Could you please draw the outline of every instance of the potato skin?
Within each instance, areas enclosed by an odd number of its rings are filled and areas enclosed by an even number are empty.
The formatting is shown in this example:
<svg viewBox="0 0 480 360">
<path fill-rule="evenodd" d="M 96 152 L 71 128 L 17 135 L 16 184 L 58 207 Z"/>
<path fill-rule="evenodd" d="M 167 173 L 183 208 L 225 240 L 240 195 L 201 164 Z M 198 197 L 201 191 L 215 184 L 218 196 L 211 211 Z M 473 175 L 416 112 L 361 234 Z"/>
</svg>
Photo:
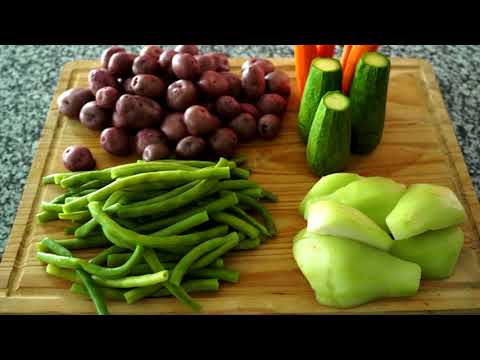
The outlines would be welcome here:
<svg viewBox="0 0 480 360">
<path fill-rule="evenodd" d="M 260 113 L 256 106 L 252 104 L 248 103 L 241 103 L 242 111 L 250 114 L 257 120 L 260 118 Z"/>
<path fill-rule="evenodd" d="M 275 68 L 272 62 L 266 59 L 253 57 L 248 60 L 242 65 L 241 70 L 242 72 L 251 66 L 257 66 L 261 67 L 265 75 L 269 74 L 275 70 Z"/>
<path fill-rule="evenodd" d="M 186 126 L 189 133 L 195 136 L 203 136 L 213 132 L 219 127 L 220 127 L 220 123 L 215 120 L 205 107 L 199 105 L 195 105 L 188 108 L 185 112 L 184 117 L 184 121 Z"/>
<path fill-rule="evenodd" d="M 198 85 L 202 93 L 208 97 L 215 99 L 223 95 L 228 95 L 230 88 L 229 83 L 226 78 L 217 72 L 211 71 L 205 71 L 202 75 L 199 81 L 198 80 Z"/>
<path fill-rule="evenodd" d="M 119 46 L 113 46 L 106 49 L 102 52 L 100 62 L 101 60 L 101 66 L 103 69 L 107 69 L 110 58 L 116 53 L 122 52 L 126 52 L 127 51 L 123 48 Z"/>
<path fill-rule="evenodd" d="M 162 143 L 154 143 L 156 144 L 151 144 L 146 147 L 145 148 L 143 152 L 142 157 L 144 161 L 152 161 L 159 160 L 167 158 L 170 154 L 170 150 L 166 144 Z"/>
<path fill-rule="evenodd" d="M 169 76 L 174 76 L 174 74 L 172 68 L 172 61 L 173 57 L 178 53 L 176 51 L 172 49 L 168 49 L 163 52 L 160 56 L 158 60 L 162 73 Z"/>
<path fill-rule="evenodd" d="M 189 107 L 197 103 L 198 99 L 198 93 L 197 89 L 193 83 L 187 80 L 177 80 L 168 86 L 167 93 L 167 104 L 172 110 L 181 112 L 186 110 Z"/>
<path fill-rule="evenodd" d="M 95 169 L 96 165 L 96 162 L 92 154 L 89 149 L 83 146 L 77 146 L 73 145 L 66 148 L 63 153 L 62 158 L 65 168 L 71 171 L 86 171 Z"/>
<path fill-rule="evenodd" d="M 104 109 L 114 109 L 115 105 L 121 94 L 120 93 L 116 88 L 110 87 L 105 87 L 97 91 L 95 99 L 98 106 Z"/>
<path fill-rule="evenodd" d="M 88 85 L 91 92 L 95 95 L 97 91 L 104 87 L 113 87 L 118 89 L 119 85 L 115 77 L 105 69 L 94 69 L 89 72 L 88 77 Z"/>
<path fill-rule="evenodd" d="M 172 71 L 179 79 L 190 80 L 192 81 L 197 79 L 200 74 L 200 67 L 197 61 L 194 56 L 189 53 L 179 53 L 174 55 L 172 59 Z"/>
<path fill-rule="evenodd" d="M 111 111 L 102 108 L 97 105 L 96 101 L 92 101 L 85 104 L 82 108 L 79 115 L 80 121 L 84 126 L 92 130 L 101 130 L 109 126 L 110 126 L 112 117 L 111 115 Z"/>
<path fill-rule="evenodd" d="M 197 46 L 195 45 L 179 45 L 175 47 L 175 51 L 178 53 L 188 53 L 192 55 L 197 55 L 199 54 L 199 50 Z"/>
<path fill-rule="evenodd" d="M 162 118 L 162 108 L 155 100 L 137 95 L 123 94 L 117 102 L 113 119 L 114 127 L 124 127 L 137 129 L 157 127 L 159 125 Z"/>
<path fill-rule="evenodd" d="M 72 88 L 62 93 L 57 99 L 57 105 L 60 113 L 69 117 L 73 119 L 79 119 L 80 112 L 82 107 L 87 103 L 91 101 L 95 98 L 93 94 L 89 89 L 77 88 Z"/>
<path fill-rule="evenodd" d="M 239 115 L 242 111 L 242 107 L 234 97 L 230 96 L 222 96 L 217 99 L 216 104 L 216 113 L 223 119 L 229 120 Z"/>
<path fill-rule="evenodd" d="M 165 92 L 166 88 L 165 82 L 160 78 L 154 75 L 148 74 L 135 75 L 132 79 L 131 84 L 132 89 L 136 95 L 152 98 L 159 98 L 163 96 Z"/>
<path fill-rule="evenodd" d="M 234 118 L 227 126 L 232 129 L 235 133 L 240 141 L 247 142 L 255 139 L 257 135 L 257 123 L 255 119 L 251 114 L 247 113 L 242 113 Z"/>
<path fill-rule="evenodd" d="M 162 123 L 161 128 L 160 126 L 161 131 L 165 134 L 169 142 L 173 144 L 177 144 L 180 140 L 190 135 L 189 134 L 187 128 L 184 122 L 184 117 L 183 113 L 178 112 L 172 113 L 167 115 Z"/>
<path fill-rule="evenodd" d="M 167 139 L 163 132 L 157 129 L 151 128 L 146 128 L 139 131 L 135 136 L 135 148 L 137 155 L 142 156 L 146 147 L 151 144 L 166 143 Z"/>
<path fill-rule="evenodd" d="M 134 61 L 132 66 L 132 70 L 133 74 L 138 75 L 142 74 L 159 75 L 161 70 L 158 62 L 158 58 L 153 57 L 149 55 L 141 55 L 136 57 Z"/>
<path fill-rule="evenodd" d="M 254 101 L 260 98 L 265 92 L 266 83 L 264 78 L 265 76 L 263 69 L 259 66 L 251 65 L 242 72 L 242 87 L 245 95 L 248 100 Z"/>
<path fill-rule="evenodd" d="M 215 131 L 209 138 L 209 144 L 216 154 L 218 156 L 229 158 L 232 157 L 235 152 L 236 148 L 238 144 L 238 140 L 237 136 L 233 130 L 229 128 L 220 128 Z"/>
<path fill-rule="evenodd" d="M 104 150 L 113 155 L 120 156 L 126 156 L 130 154 L 131 150 L 130 142 L 130 138 L 128 133 L 125 129 L 121 128 L 110 127 L 103 130 L 100 137 L 100 142 Z"/>
<path fill-rule="evenodd" d="M 261 137 L 265 139 L 270 140 L 276 137 L 280 131 L 281 125 L 281 119 L 276 115 L 270 114 L 266 114 L 261 117 L 258 122 L 258 132 Z"/>
<path fill-rule="evenodd" d="M 229 72 L 222 72 L 221 75 L 223 75 L 226 79 L 229 84 L 230 94 L 232 96 L 236 99 L 239 100 L 242 94 L 242 83 L 240 77 L 239 78 L 236 74 Z"/>
<path fill-rule="evenodd" d="M 257 107 L 262 114 L 272 114 L 276 115 L 281 116 L 285 113 L 287 105 L 286 100 L 281 96 L 277 94 L 265 94 L 258 100 Z"/>
<path fill-rule="evenodd" d="M 202 73 L 209 70 L 212 71 L 216 71 L 217 67 L 217 65 L 216 61 L 214 57 L 208 54 L 203 54 L 199 55 L 195 55 L 195 59 L 196 59 L 198 63 L 200 68 L 200 72 Z"/>
<path fill-rule="evenodd" d="M 140 56 L 144 56 L 146 55 L 152 57 L 157 61 L 159 57 L 162 53 L 163 51 L 159 46 L 155 45 L 148 45 L 144 47 L 141 50 L 139 54 Z"/>
<path fill-rule="evenodd" d="M 119 52 L 114 54 L 113 54 L 108 63 L 108 72 L 112 74 L 115 78 L 126 78 L 132 76 L 132 71 L 133 63 L 137 55 L 131 53 L 123 52 Z"/>
<path fill-rule="evenodd" d="M 192 159 L 190 160 L 201 159 L 205 155 L 207 148 L 207 143 L 203 138 L 194 136 L 188 136 L 179 142 L 176 147 L 176 154 L 177 158 L 182 159 Z"/>
<path fill-rule="evenodd" d="M 291 89 L 290 82 L 288 75 L 284 72 L 280 70 L 275 70 L 265 76 L 266 84 L 266 88 L 269 93 L 275 93 L 280 95 L 285 98 L 289 97 L 291 93 Z"/>
</svg>

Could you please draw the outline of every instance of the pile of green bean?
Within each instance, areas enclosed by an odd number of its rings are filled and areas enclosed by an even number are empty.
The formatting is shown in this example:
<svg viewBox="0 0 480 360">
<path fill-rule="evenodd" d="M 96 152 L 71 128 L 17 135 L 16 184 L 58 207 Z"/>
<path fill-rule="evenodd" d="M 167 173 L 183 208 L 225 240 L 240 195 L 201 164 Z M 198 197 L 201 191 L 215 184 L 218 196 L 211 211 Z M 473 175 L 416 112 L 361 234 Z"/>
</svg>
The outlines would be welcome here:
<svg viewBox="0 0 480 360">
<path fill-rule="evenodd" d="M 65 233 L 75 237 L 58 241 L 46 237 L 37 244 L 37 258 L 46 265 L 46 273 L 72 282 L 71 292 L 91 297 L 98 314 L 108 314 L 106 300 L 120 300 L 132 304 L 144 298 L 173 296 L 194 311 L 200 311 L 202 307 L 191 298 L 190 293 L 219 290 L 220 281 L 235 283 L 239 281 L 239 272 L 224 267 L 223 257 L 230 251 L 254 249 L 267 239 L 276 236 L 277 230 L 271 215 L 261 201 L 277 201 L 276 196 L 249 179 L 251 171 L 241 166 L 247 160 L 243 158 L 231 160 L 220 158 L 219 162 L 168 160 L 132 163 L 94 171 L 59 173 L 43 177 L 43 184 L 55 184 L 66 190 L 63 194 L 41 205 L 42 210 L 36 217 L 38 223 L 56 220 L 70 221 L 72 225 L 65 228 Z M 75 256 L 71 251 L 87 248 L 99 248 L 98 255 L 87 260 Z"/>
</svg>

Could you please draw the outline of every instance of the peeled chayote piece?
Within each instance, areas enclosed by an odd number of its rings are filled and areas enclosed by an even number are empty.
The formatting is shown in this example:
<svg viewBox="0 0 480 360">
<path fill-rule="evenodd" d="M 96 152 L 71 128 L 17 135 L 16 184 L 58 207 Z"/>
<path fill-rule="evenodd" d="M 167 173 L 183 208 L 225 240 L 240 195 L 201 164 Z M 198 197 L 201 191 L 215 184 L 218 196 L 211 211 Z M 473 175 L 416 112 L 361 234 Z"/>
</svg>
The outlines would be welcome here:
<svg viewBox="0 0 480 360">
<path fill-rule="evenodd" d="M 364 178 L 358 174 L 350 173 L 335 173 L 323 177 L 316 183 L 312 187 L 304 198 L 299 207 L 299 211 L 302 216 L 306 219 L 306 210 L 309 204 L 320 198 L 324 196 L 329 195 L 339 189 L 353 182 Z"/>
<path fill-rule="evenodd" d="M 337 201 L 354 208 L 362 212 L 371 219 L 385 231 L 389 231 L 386 221 L 386 217 L 394 208 L 400 199 L 406 192 L 406 186 L 387 178 L 381 177 L 367 177 L 351 183 L 339 189 L 328 196 L 328 199 Z"/>
<path fill-rule="evenodd" d="M 415 184 L 409 187 L 409 188 L 386 218 L 386 222 L 390 231 L 396 240 L 405 239 L 418 235 L 431 230 L 438 230 L 458 225 L 464 222 L 465 218 L 465 212 L 462 205 L 452 190 L 444 186 L 425 184 Z"/>
<path fill-rule="evenodd" d="M 359 241 L 374 247 L 385 251 L 389 250 L 393 244 L 392 238 L 368 217 L 358 210 L 352 207 L 330 200 L 320 200 L 310 205 L 308 213 L 308 220 L 307 231 L 322 235 L 326 235 L 339 236 Z"/>
<path fill-rule="evenodd" d="M 383 298 L 413 296 L 417 293 L 420 284 L 421 272 L 420 266 L 414 263 L 397 258 L 386 252 L 367 245 L 355 240 L 339 237 L 315 234 L 302 230 L 293 243 L 293 254 L 298 266 L 315 293 L 317 301 L 324 305 L 339 308 L 349 308 Z"/>
<path fill-rule="evenodd" d="M 390 251 L 391 254 L 399 258 L 416 263 L 422 268 L 422 278 L 429 279 L 442 279 L 450 277 L 455 269 L 464 241 L 464 235 L 462 231 L 459 227 L 452 227 L 446 229 L 431 231 L 403 240 L 396 240 Z"/>
</svg>

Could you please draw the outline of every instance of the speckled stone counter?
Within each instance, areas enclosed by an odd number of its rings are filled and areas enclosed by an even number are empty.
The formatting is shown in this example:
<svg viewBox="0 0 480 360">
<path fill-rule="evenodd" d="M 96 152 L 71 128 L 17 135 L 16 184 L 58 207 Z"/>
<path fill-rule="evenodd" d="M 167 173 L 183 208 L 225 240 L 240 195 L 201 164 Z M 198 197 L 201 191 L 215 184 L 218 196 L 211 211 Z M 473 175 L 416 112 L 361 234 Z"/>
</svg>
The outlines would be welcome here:
<svg viewBox="0 0 480 360">
<path fill-rule="evenodd" d="M 1 186 L 0 199 L 0 253 L 1 255 L 12 226 L 38 140 L 46 117 L 61 68 L 65 62 L 78 59 L 97 58 L 106 45 L 52 46 L 0 46 L 0 182 Z M 383 45 L 382 50 L 385 54 L 393 56 L 422 58 L 428 60 L 433 66 L 441 89 L 471 176 L 478 195 L 480 191 L 480 74 L 480 46 L 419 45 L 401 46 L 393 46 Z M 232 56 L 249 56 L 288 57 L 293 55 L 292 47 L 288 45 L 282 46 L 251 45 L 227 46 L 202 46 L 202 51 L 223 51 Z M 130 50 L 138 51 L 142 45 L 125 47 Z"/>
</svg>

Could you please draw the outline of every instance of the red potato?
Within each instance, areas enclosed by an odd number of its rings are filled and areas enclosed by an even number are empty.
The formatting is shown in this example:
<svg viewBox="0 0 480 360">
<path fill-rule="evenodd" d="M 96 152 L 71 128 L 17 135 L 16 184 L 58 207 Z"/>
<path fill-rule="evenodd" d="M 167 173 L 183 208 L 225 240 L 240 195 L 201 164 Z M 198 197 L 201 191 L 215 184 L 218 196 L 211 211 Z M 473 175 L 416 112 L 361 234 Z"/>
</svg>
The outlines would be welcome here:
<svg viewBox="0 0 480 360">
<path fill-rule="evenodd" d="M 197 89 L 193 83 L 187 80 L 177 80 L 168 86 L 167 93 L 167 98 L 166 100 L 168 107 L 175 111 L 183 111 L 197 102 L 198 98 L 198 94 Z"/>
<path fill-rule="evenodd" d="M 251 114 L 254 118 L 256 120 L 258 120 L 260 117 L 260 113 L 256 106 L 252 104 L 248 103 L 241 103 L 242 111 L 243 112 Z"/>
<path fill-rule="evenodd" d="M 102 52 L 101 57 L 101 67 L 105 69 L 107 69 L 110 58 L 116 53 L 122 52 L 126 52 L 127 51 L 123 48 L 118 46 L 113 46 L 111 47 L 106 49 Z"/>
<path fill-rule="evenodd" d="M 236 99 L 231 96 L 222 96 L 217 99 L 216 104 L 216 112 L 221 118 L 229 120 L 237 116 L 242 112 L 242 108 Z"/>
<path fill-rule="evenodd" d="M 265 139 L 270 140 L 276 137 L 280 131 L 281 125 L 281 119 L 276 115 L 270 114 L 266 114 L 261 117 L 258 122 L 258 132 L 261 137 Z"/>
<path fill-rule="evenodd" d="M 109 126 L 110 126 L 112 117 L 111 111 L 102 108 L 97 105 L 96 101 L 92 101 L 85 104 L 82 108 L 79 115 L 80 121 L 84 126 L 92 130 L 101 130 Z"/>
<path fill-rule="evenodd" d="M 180 53 L 173 56 L 172 61 L 172 70 L 175 75 L 180 79 L 189 80 L 195 80 L 199 76 L 200 72 L 200 67 L 197 61 L 194 56 L 189 53 Z"/>
<path fill-rule="evenodd" d="M 169 157 L 170 153 L 170 148 L 169 150 L 168 146 L 163 143 L 154 143 L 156 144 L 151 144 L 146 147 L 145 148 L 142 155 L 143 160 L 148 162 L 149 161 L 161 160 Z"/>
<path fill-rule="evenodd" d="M 229 83 L 224 76 L 219 73 L 212 71 L 205 71 L 202 75 L 198 83 L 198 85 L 202 93 L 208 97 L 215 99 L 223 95 L 228 95 L 230 87 L 229 88 Z"/>
<path fill-rule="evenodd" d="M 158 60 L 163 51 L 162 50 L 159 46 L 155 45 L 146 45 L 148 46 L 143 47 L 139 54 L 140 56 L 144 56 L 146 55 L 154 58 L 156 62 Z"/>
<path fill-rule="evenodd" d="M 124 80 L 123 79 L 122 86 L 123 88 L 125 93 L 130 94 L 134 94 L 134 91 L 131 85 L 132 78 L 128 78 Z"/>
<path fill-rule="evenodd" d="M 195 55 L 199 54 L 199 50 L 197 46 L 195 45 L 178 45 L 175 49 L 176 52 L 179 53 L 188 53 L 192 55 Z"/>
<path fill-rule="evenodd" d="M 275 93 L 280 95 L 285 98 L 289 97 L 291 93 L 290 81 L 288 75 L 284 72 L 280 70 L 275 70 L 265 76 L 267 92 L 271 93 Z"/>
<path fill-rule="evenodd" d="M 212 71 L 216 71 L 217 67 L 217 65 L 216 61 L 214 57 L 208 54 L 202 54 L 200 55 L 195 55 L 195 59 L 196 59 L 199 65 L 201 74 L 202 73 L 210 70 Z"/>
<path fill-rule="evenodd" d="M 237 99 L 241 98 L 242 92 L 242 85 L 241 80 L 236 74 L 229 72 L 223 72 L 220 74 L 225 77 L 229 84 L 230 95 Z"/>
<path fill-rule="evenodd" d="M 272 114 L 276 115 L 281 116 L 285 113 L 287 104 L 286 100 L 281 96 L 277 94 L 264 94 L 259 100 L 257 105 L 258 110 L 263 114 Z"/>
<path fill-rule="evenodd" d="M 205 140 L 200 137 L 192 136 L 188 136 L 179 142 L 176 147 L 176 157 L 180 159 L 201 159 L 205 154 L 207 150 L 207 144 Z"/>
<path fill-rule="evenodd" d="M 144 74 L 159 75 L 161 70 L 157 59 L 149 55 L 141 55 L 136 57 L 133 63 L 132 68 L 133 74 L 137 75 Z"/>
<path fill-rule="evenodd" d="M 131 82 L 131 86 L 135 94 L 138 95 L 150 98 L 159 98 L 163 96 L 165 92 L 166 88 L 165 83 L 162 79 L 154 75 L 146 74 L 143 74 L 133 77 Z"/>
<path fill-rule="evenodd" d="M 114 127 L 124 127 L 136 129 L 158 127 L 162 118 L 162 107 L 154 100 L 142 96 L 125 94 L 119 98 L 116 104 L 115 111 L 113 118 Z"/>
<path fill-rule="evenodd" d="M 131 153 L 130 138 L 128 133 L 125 129 L 121 128 L 110 127 L 103 130 L 100 137 L 100 142 L 104 150 L 113 155 L 120 156 L 127 156 Z"/>
<path fill-rule="evenodd" d="M 233 130 L 228 128 L 220 128 L 213 133 L 209 138 L 209 146 L 213 149 L 217 156 L 229 158 L 235 153 L 236 148 L 238 144 L 238 140 L 237 136 Z"/>
<path fill-rule="evenodd" d="M 236 134 L 238 136 L 239 140 L 243 142 L 247 142 L 255 139 L 257 135 L 257 123 L 255 119 L 251 114 L 247 113 L 242 113 L 233 119 L 227 126 L 232 129 Z"/>
<path fill-rule="evenodd" d="M 189 133 L 195 136 L 202 136 L 207 135 L 211 133 L 217 129 L 220 125 L 211 115 L 205 107 L 199 105 L 195 105 L 188 108 L 185 112 L 184 117 L 184 121 Z"/>
<path fill-rule="evenodd" d="M 82 107 L 87 103 L 93 100 L 94 96 L 92 92 L 88 89 L 76 88 L 72 88 L 62 93 L 57 99 L 57 105 L 60 113 L 65 115 L 73 119 L 79 119 L 79 115 Z"/>
<path fill-rule="evenodd" d="M 215 60 L 216 66 L 216 71 L 221 72 L 225 72 L 230 71 L 230 67 L 228 58 L 224 53 L 214 52 L 212 53 L 208 53 L 208 55 L 212 55 Z"/>
<path fill-rule="evenodd" d="M 254 101 L 260 98 L 265 92 L 266 83 L 264 78 L 265 76 L 264 72 L 260 66 L 251 65 L 242 72 L 242 87 L 247 99 L 251 101 Z"/>
<path fill-rule="evenodd" d="M 95 169 L 96 166 L 96 162 L 92 154 L 89 149 L 83 146 L 69 146 L 64 150 L 62 158 L 65 168 L 71 171 L 86 171 Z"/>
<path fill-rule="evenodd" d="M 114 109 L 115 105 L 121 94 L 120 93 L 116 88 L 110 87 L 104 87 L 97 91 L 95 99 L 96 99 L 96 104 L 100 107 L 104 109 Z"/>
<path fill-rule="evenodd" d="M 108 70 L 114 77 L 119 78 L 127 78 L 132 75 L 132 71 L 133 63 L 137 55 L 130 53 L 124 52 L 120 52 L 112 55 L 108 63 Z"/>
<path fill-rule="evenodd" d="M 242 72 L 245 71 L 248 67 L 253 66 L 257 66 L 261 67 L 265 75 L 269 74 L 275 70 L 274 66 L 272 62 L 266 59 L 258 58 L 253 57 L 248 60 L 242 65 L 241 70 Z"/>
<path fill-rule="evenodd" d="M 104 69 L 94 69 L 89 72 L 88 77 L 88 85 L 91 92 L 96 96 L 96 92 L 102 88 L 109 86 L 109 87 L 113 87 L 118 89 L 119 87 L 118 83 L 115 77 L 106 70 Z"/>
<path fill-rule="evenodd" d="M 184 122 L 184 117 L 183 113 L 176 112 L 178 113 L 172 113 L 167 115 L 162 123 L 161 128 L 160 126 L 161 131 L 165 134 L 169 142 L 175 144 L 181 140 L 189 135 L 187 128 Z"/>
<path fill-rule="evenodd" d="M 170 76 L 174 76 L 174 74 L 172 68 L 172 61 L 173 57 L 177 54 L 177 52 L 171 49 L 170 49 L 163 51 L 159 58 L 158 62 L 160 66 L 162 72 Z"/>
<path fill-rule="evenodd" d="M 135 136 L 135 148 L 137 155 L 142 156 L 146 147 L 151 144 L 166 143 L 167 140 L 165 136 L 162 131 L 152 128 L 146 128 L 139 131 Z"/>
</svg>

